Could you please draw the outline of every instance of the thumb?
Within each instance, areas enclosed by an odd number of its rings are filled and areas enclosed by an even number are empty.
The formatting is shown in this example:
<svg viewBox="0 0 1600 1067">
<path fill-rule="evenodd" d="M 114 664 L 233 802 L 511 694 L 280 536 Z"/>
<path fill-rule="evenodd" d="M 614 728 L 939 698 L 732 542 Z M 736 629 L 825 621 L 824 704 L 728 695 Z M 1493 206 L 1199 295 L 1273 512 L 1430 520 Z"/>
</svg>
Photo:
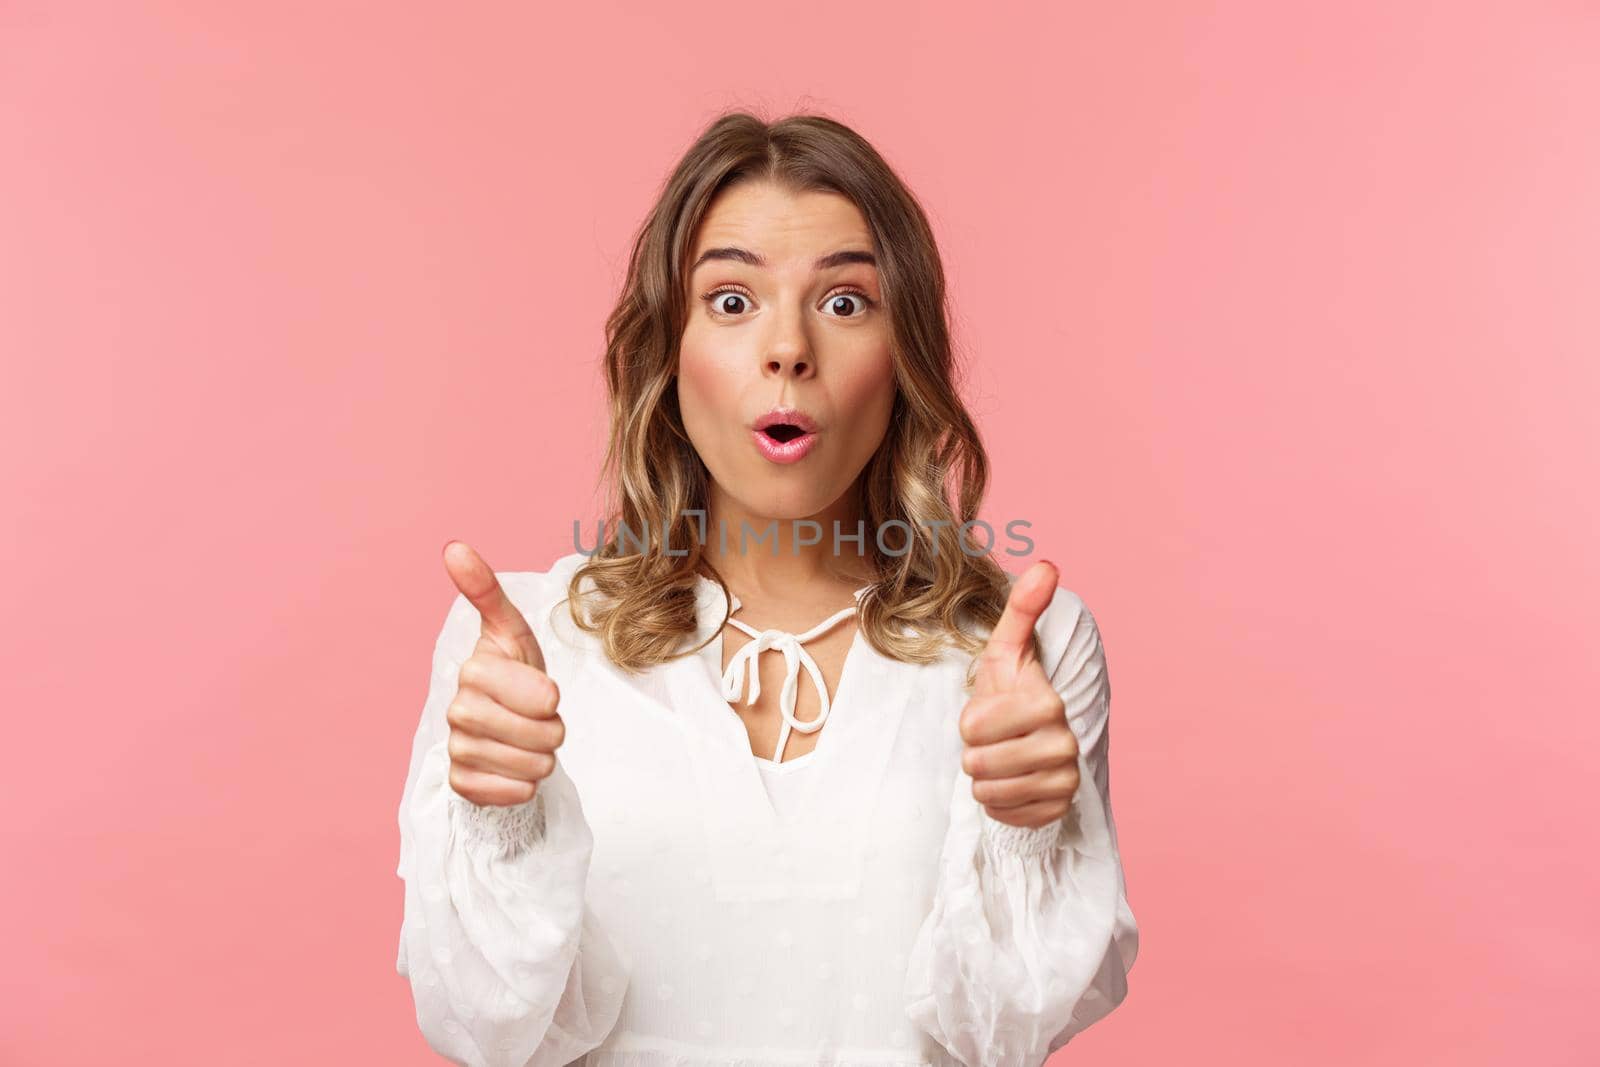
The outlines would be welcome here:
<svg viewBox="0 0 1600 1067">
<path fill-rule="evenodd" d="M 487 640 L 505 656 L 527 663 L 543 671 L 545 662 L 536 638 L 526 620 L 505 592 L 494 572 L 476 551 L 464 542 L 449 541 L 443 551 L 445 567 L 457 589 L 479 612 L 481 621 L 480 642 Z"/>
<path fill-rule="evenodd" d="M 990 634 L 982 658 L 977 681 L 979 695 L 1014 688 L 1022 672 L 1031 664 L 1036 664 L 1033 647 L 1034 628 L 1040 616 L 1050 603 L 1058 583 L 1058 573 L 1052 562 L 1041 560 L 1024 572 L 1013 584 L 1003 613 Z"/>
</svg>

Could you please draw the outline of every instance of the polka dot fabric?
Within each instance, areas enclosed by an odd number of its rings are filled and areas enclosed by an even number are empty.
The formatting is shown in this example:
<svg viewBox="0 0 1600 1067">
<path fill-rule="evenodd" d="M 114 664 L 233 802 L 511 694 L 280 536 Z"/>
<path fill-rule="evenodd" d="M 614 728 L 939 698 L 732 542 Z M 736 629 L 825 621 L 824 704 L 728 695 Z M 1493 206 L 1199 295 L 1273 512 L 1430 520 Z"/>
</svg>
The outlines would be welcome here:
<svg viewBox="0 0 1600 1067">
<path fill-rule="evenodd" d="M 634 676 L 621 671 L 566 617 L 566 584 L 584 558 L 574 552 L 543 572 L 501 573 L 500 582 L 534 628 L 561 693 L 566 736 L 555 771 L 526 806 L 477 807 L 449 788 L 444 711 L 479 631 L 476 609 L 457 596 L 442 625 L 398 813 L 404 908 L 396 970 L 410 980 L 419 1028 L 430 1047 L 455 1064 L 719 1067 L 1034 1065 L 1122 1002 L 1139 943 L 1117 848 L 1109 791 L 1109 680 L 1094 617 L 1076 594 L 1060 588 L 1037 624 L 1047 668 L 1080 743 L 1081 787 L 1066 817 L 1042 829 L 1013 828 L 986 815 L 960 766 L 963 657 L 955 653 L 932 665 L 899 664 L 856 637 L 814 750 L 784 764 L 753 755 L 746 730 L 724 696 L 720 623 L 729 606 L 719 585 L 703 578 L 697 588 L 700 651 Z"/>
</svg>

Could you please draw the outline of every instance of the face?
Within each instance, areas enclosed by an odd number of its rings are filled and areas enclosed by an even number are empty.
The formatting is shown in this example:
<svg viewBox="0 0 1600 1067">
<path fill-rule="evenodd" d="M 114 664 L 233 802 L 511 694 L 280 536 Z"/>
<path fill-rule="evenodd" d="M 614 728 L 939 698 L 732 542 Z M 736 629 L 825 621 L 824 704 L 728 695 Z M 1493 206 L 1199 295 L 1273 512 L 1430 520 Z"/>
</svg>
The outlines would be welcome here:
<svg viewBox="0 0 1600 1067">
<path fill-rule="evenodd" d="M 851 487 L 886 436 L 894 397 L 890 324 L 872 255 L 872 239 L 864 218 L 853 202 L 833 192 L 790 192 L 772 184 L 749 182 L 726 188 L 712 204 L 696 235 L 687 282 L 689 310 L 677 370 L 680 407 L 687 433 L 713 479 L 711 513 L 728 521 L 731 540 L 741 518 L 750 518 L 758 529 L 770 519 L 813 518 L 823 523 L 823 545 L 831 545 L 830 519 L 851 521 L 843 532 L 854 533 Z M 785 419 L 815 430 L 791 441 L 793 429 L 760 430 L 762 418 L 775 409 L 792 409 Z"/>
</svg>

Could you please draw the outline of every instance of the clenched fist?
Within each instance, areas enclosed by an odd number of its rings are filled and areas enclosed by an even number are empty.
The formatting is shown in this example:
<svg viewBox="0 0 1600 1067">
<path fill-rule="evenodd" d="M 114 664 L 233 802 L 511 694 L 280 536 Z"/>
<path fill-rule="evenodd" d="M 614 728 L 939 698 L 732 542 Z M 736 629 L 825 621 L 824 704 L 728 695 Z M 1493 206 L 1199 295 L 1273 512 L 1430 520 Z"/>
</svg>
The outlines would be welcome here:
<svg viewBox="0 0 1600 1067">
<path fill-rule="evenodd" d="M 965 746 L 961 766 L 973 780 L 972 794 L 992 818 L 1011 826 L 1038 828 L 1064 816 L 1079 785 L 1078 742 L 1066 719 L 1064 703 L 1034 654 L 1031 639 L 1036 622 L 1050 602 L 1057 586 L 1057 569 L 1047 561 L 1038 562 L 1014 582 L 1004 610 L 980 656 L 973 694 L 958 719 Z"/>
<path fill-rule="evenodd" d="M 555 682 L 546 674 L 543 654 L 528 623 L 505 593 L 491 568 L 466 543 L 451 541 L 444 548 L 444 563 L 453 583 L 480 613 L 480 635 L 471 655 L 460 666 L 457 692 L 445 711 L 448 723 L 449 785 L 463 798 L 479 805 L 508 806 L 532 800 L 540 782 L 554 771 L 557 748 L 564 740 L 564 725 L 557 711 L 560 695 Z"/>
</svg>

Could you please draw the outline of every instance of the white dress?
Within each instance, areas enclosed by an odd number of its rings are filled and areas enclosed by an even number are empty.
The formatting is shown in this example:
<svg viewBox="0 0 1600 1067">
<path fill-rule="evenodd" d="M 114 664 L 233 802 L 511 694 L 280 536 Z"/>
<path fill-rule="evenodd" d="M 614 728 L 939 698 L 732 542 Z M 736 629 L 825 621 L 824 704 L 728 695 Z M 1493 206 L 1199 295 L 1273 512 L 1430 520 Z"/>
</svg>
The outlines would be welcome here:
<svg viewBox="0 0 1600 1067">
<path fill-rule="evenodd" d="M 1081 785 L 1066 817 L 1039 830 L 994 821 L 972 797 L 958 725 L 968 654 L 953 650 L 936 664 L 910 665 L 877 654 L 857 629 L 815 750 L 781 765 L 752 754 L 746 728 L 729 704 L 743 660 L 722 671 L 723 591 L 712 579 L 699 578 L 697 642 L 718 633 L 702 652 L 629 676 L 567 618 L 566 584 L 586 557 L 572 552 L 543 572 L 500 573 L 502 586 L 533 627 L 559 691 L 566 734 L 554 770 L 527 805 L 479 808 L 449 788 L 446 709 L 479 632 L 479 613 L 459 594 L 443 622 L 398 814 L 404 905 L 397 969 L 410 980 L 419 1028 L 432 1048 L 455 1064 L 615 1067 L 722 1067 L 1035 1065 L 1122 1001 L 1138 947 L 1108 794 L 1109 682 L 1095 619 L 1075 593 L 1060 587 L 1037 624 L 1044 660 L 1080 744 Z M 786 680 L 815 665 L 794 636 L 768 631 L 766 642 L 787 658 Z"/>
</svg>

